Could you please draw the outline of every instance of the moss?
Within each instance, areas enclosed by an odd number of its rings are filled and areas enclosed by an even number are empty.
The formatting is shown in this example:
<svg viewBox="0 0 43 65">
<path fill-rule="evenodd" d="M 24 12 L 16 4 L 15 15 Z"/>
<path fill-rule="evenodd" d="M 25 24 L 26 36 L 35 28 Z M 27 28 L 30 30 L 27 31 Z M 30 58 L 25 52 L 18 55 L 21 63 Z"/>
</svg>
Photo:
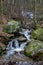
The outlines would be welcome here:
<svg viewBox="0 0 43 65">
<path fill-rule="evenodd" d="M 29 56 L 33 57 L 38 54 L 36 53 L 39 53 L 39 50 L 43 48 L 43 42 L 42 42 L 38 40 L 33 40 L 33 42 L 32 40 L 28 46 L 26 46 L 24 53 L 25 51 L 25 55 L 31 57 Z M 43 51 L 42 54 L 43 56 Z M 41 51 L 40 52 L 41 54 Z"/>
<path fill-rule="evenodd" d="M 20 27 L 20 23 L 18 21 L 10 20 L 5 26 L 3 31 L 9 33 L 13 33 L 17 31 Z"/>
<path fill-rule="evenodd" d="M 39 28 L 35 30 L 32 30 L 31 33 L 31 37 L 38 40 L 43 41 L 43 28 Z"/>
</svg>

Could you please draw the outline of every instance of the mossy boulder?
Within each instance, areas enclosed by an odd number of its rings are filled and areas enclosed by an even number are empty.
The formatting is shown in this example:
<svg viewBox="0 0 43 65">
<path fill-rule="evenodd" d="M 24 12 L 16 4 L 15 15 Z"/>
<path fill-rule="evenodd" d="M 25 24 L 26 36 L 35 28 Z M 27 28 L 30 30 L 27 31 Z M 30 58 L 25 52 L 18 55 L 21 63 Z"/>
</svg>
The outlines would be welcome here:
<svg viewBox="0 0 43 65">
<path fill-rule="evenodd" d="M 13 33 L 17 31 L 20 27 L 20 22 L 13 20 L 9 20 L 9 22 L 4 26 L 4 30 L 2 31 L 9 33 Z"/>
<path fill-rule="evenodd" d="M 31 38 L 37 39 L 38 40 L 43 41 L 43 28 L 39 28 L 35 30 L 32 30 L 31 33 Z"/>
<path fill-rule="evenodd" d="M 42 55 L 42 58 L 43 58 L 43 42 L 40 41 L 38 40 L 32 40 L 28 46 L 26 46 L 25 51 L 24 50 L 26 56 L 29 56 L 29 57 L 35 57 L 35 56 L 39 56 L 40 57 Z M 39 53 L 40 53 L 40 54 Z M 38 55 L 39 54 L 39 55 Z M 39 56 L 40 55 L 40 56 Z"/>
</svg>

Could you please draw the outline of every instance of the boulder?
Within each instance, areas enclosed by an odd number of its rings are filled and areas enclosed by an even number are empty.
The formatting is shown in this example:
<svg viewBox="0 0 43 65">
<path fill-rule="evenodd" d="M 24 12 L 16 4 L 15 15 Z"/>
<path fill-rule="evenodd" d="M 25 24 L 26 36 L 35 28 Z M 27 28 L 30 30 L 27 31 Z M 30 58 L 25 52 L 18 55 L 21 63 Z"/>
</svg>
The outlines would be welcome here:
<svg viewBox="0 0 43 65">
<path fill-rule="evenodd" d="M 9 33 L 13 33 L 17 31 L 18 31 L 18 30 L 20 27 L 20 22 L 14 20 L 10 20 L 4 27 L 3 31 Z"/>
<path fill-rule="evenodd" d="M 39 28 L 35 30 L 32 30 L 31 33 L 31 38 L 37 39 L 38 40 L 43 41 L 43 28 Z"/>
<path fill-rule="evenodd" d="M 21 36 L 17 38 L 19 40 L 17 41 L 24 42 L 27 40 L 25 37 Z"/>
<path fill-rule="evenodd" d="M 24 51 L 26 56 L 33 57 L 34 58 L 35 57 L 39 58 L 37 57 L 41 57 L 42 60 L 43 56 L 43 42 L 42 42 L 38 40 L 35 40 L 31 41 L 29 45 L 26 46 L 25 51 Z"/>
</svg>

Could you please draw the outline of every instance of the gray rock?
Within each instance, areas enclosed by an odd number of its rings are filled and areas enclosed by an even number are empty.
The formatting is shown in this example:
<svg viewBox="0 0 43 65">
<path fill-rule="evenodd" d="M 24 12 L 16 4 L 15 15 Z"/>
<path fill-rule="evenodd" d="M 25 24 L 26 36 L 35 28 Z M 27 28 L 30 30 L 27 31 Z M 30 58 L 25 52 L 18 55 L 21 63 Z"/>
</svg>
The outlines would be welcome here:
<svg viewBox="0 0 43 65">
<path fill-rule="evenodd" d="M 17 38 L 19 40 L 17 41 L 23 42 L 27 40 L 25 37 L 21 36 Z"/>
</svg>

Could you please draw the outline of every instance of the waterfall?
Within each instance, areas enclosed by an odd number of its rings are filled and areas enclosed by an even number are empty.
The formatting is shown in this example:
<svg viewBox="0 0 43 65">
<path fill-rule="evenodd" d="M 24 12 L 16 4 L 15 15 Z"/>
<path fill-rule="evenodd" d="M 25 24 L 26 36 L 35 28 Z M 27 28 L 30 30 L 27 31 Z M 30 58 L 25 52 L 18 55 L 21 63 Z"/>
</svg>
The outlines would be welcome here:
<svg viewBox="0 0 43 65">
<path fill-rule="evenodd" d="M 21 14 L 24 18 L 27 17 L 31 19 L 35 18 L 34 17 L 34 16 L 33 12 L 26 11 L 22 10 L 21 13 Z"/>
<path fill-rule="evenodd" d="M 12 47 L 12 41 L 10 41 L 6 49 L 7 49 L 6 57 L 10 56 L 10 55 L 14 54 L 14 47 Z"/>
<path fill-rule="evenodd" d="M 29 31 L 27 28 L 26 31 L 20 32 L 19 33 L 25 36 L 27 39 L 28 40 L 30 41 L 30 35 L 28 34 L 32 31 Z"/>
<path fill-rule="evenodd" d="M 12 41 L 10 41 L 6 49 L 10 49 L 9 50 L 13 49 L 12 45 Z"/>
<path fill-rule="evenodd" d="M 7 56 L 13 55 L 15 52 L 19 52 L 18 53 L 22 51 L 24 51 L 24 47 L 25 47 L 27 43 L 26 42 L 22 43 L 21 43 L 20 47 L 18 42 L 17 39 L 16 39 L 12 41 L 15 41 L 14 44 L 16 47 L 16 48 L 11 45 L 13 44 L 11 40 L 11 43 L 10 41 L 6 49 L 8 49 L 7 54 Z"/>
<path fill-rule="evenodd" d="M 11 41 L 9 43 L 6 49 L 7 49 L 7 53 L 6 56 L 8 56 L 13 55 L 16 51 L 20 56 L 20 53 L 22 50 L 23 52 L 25 47 L 27 43 L 28 42 L 22 42 L 20 46 L 19 47 L 19 43 L 16 37 L 15 39 L 14 39 Z M 27 30 L 23 32 L 20 32 L 20 34 L 22 34 L 28 39 L 26 40 L 30 40 L 30 34 L 29 36 L 30 31 L 28 30 Z"/>
<path fill-rule="evenodd" d="M 14 42 L 16 46 L 16 48 L 19 48 L 19 44 L 16 38 L 15 41 L 16 42 Z"/>
<path fill-rule="evenodd" d="M 20 47 L 22 49 L 24 49 L 25 45 L 26 47 L 27 42 L 25 42 L 21 44 Z"/>
</svg>

